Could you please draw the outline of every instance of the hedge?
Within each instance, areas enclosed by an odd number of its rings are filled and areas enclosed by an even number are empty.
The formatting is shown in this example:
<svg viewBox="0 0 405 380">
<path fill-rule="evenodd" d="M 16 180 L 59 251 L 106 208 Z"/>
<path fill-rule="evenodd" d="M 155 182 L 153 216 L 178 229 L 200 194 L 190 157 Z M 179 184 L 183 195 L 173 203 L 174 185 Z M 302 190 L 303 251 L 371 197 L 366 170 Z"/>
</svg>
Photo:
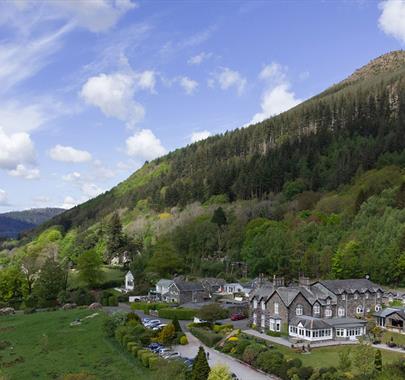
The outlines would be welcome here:
<svg viewBox="0 0 405 380">
<path fill-rule="evenodd" d="M 134 345 L 131 350 L 135 358 L 136 357 L 137 359 L 137 354 L 139 350 L 144 349 L 138 345 Z"/>
<path fill-rule="evenodd" d="M 212 347 L 222 339 L 223 338 L 219 335 L 211 331 L 206 330 L 201 328 L 192 327 L 191 329 L 190 327 L 190 332 L 202 342 L 209 347 Z"/>
<path fill-rule="evenodd" d="M 194 318 L 198 311 L 198 309 L 182 308 L 163 308 L 158 311 L 158 313 L 159 317 L 169 319 L 174 319 L 175 316 L 177 316 L 178 320 L 191 320 Z"/>
<path fill-rule="evenodd" d="M 142 354 L 141 357 L 141 361 L 144 367 L 149 367 L 149 360 L 154 357 L 155 357 L 155 354 L 152 353 L 148 351 L 148 352 Z"/>
<path fill-rule="evenodd" d="M 141 356 L 145 353 L 149 353 L 151 352 L 145 349 L 140 349 L 142 350 L 138 350 L 137 354 L 137 358 L 140 360 L 141 360 Z"/>
<path fill-rule="evenodd" d="M 152 303 L 140 302 L 136 302 L 131 304 L 131 308 L 134 310 L 140 310 L 144 312 L 145 314 L 149 314 L 150 310 L 159 310 L 163 308 L 167 308 L 169 304 L 165 303 Z"/>
<path fill-rule="evenodd" d="M 127 343 L 127 350 L 131 352 L 132 352 L 132 347 L 137 345 L 137 343 L 132 341 L 131 341 Z"/>
</svg>

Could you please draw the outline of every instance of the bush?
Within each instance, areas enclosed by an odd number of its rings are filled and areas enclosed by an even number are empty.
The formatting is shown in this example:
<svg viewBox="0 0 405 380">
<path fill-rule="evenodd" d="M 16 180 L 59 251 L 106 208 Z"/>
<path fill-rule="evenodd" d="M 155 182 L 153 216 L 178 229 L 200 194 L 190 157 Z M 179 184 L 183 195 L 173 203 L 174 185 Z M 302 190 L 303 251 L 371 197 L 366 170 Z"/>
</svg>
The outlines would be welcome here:
<svg viewBox="0 0 405 380">
<path fill-rule="evenodd" d="M 236 345 L 235 348 L 235 354 L 240 355 L 242 355 L 247 346 L 248 346 L 251 344 L 250 340 L 246 339 L 240 339 Z"/>
<path fill-rule="evenodd" d="M 144 353 L 149 353 L 151 352 L 145 349 L 140 349 L 142 350 L 138 350 L 137 355 L 137 357 L 140 361 L 141 359 L 141 358 Z"/>
<path fill-rule="evenodd" d="M 232 324 L 225 324 L 223 325 L 215 325 L 213 326 L 213 330 L 216 332 L 220 332 L 224 330 L 228 330 L 232 331 L 234 327 Z"/>
<path fill-rule="evenodd" d="M 202 306 L 200 310 L 199 310 L 197 314 L 200 319 L 206 320 L 210 322 L 221 319 L 225 319 L 229 317 L 229 310 L 225 309 L 220 305 L 217 303 L 212 303 L 214 304 L 210 304 Z"/>
<path fill-rule="evenodd" d="M 156 357 L 156 355 L 151 352 L 148 351 L 148 352 L 142 354 L 141 357 L 141 361 L 144 367 L 149 367 L 149 362 L 150 358 Z"/>
<path fill-rule="evenodd" d="M 266 348 L 261 344 L 256 343 L 252 343 L 246 347 L 243 353 L 242 358 L 245 362 L 251 365 L 254 364 L 255 361 L 259 354 L 263 352 Z"/>
<path fill-rule="evenodd" d="M 95 301 L 93 294 L 86 289 L 84 288 L 79 288 L 71 293 L 70 298 L 71 302 L 76 304 L 80 306 L 87 305 L 89 305 Z"/>
<path fill-rule="evenodd" d="M 108 298 L 108 306 L 118 306 L 118 301 L 117 296 L 113 295 Z"/>
<path fill-rule="evenodd" d="M 168 308 L 168 304 L 166 303 L 154 303 L 140 302 L 136 302 L 131 304 L 131 308 L 134 310 L 140 310 L 144 312 L 145 314 L 149 314 L 150 312 L 150 310 L 159 310 L 163 308 Z"/>
<path fill-rule="evenodd" d="M 109 337 L 113 337 L 115 333 L 117 328 L 125 323 L 126 317 L 125 313 L 114 313 L 114 314 L 106 318 L 103 322 L 103 329 L 105 334 Z M 121 341 L 121 337 L 117 340 Z"/>
<path fill-rule="evenodd" d="M 131 312 L 127 314 L 126 318 L 127 322 L 132 321 L 140 322 L 140 318 L 136 313 L 132 312 Z"/>
<path fill-rule="evenodd" d="M 135 358 L 136 357 L 137 359 L 137 355 L 138 351 L 142 349 L 142 347 L 138 345 L 133 345 L 131 350 Z"/>
<path fill-rule="evenodd" d="M 157 370 L 160 366 L 160 358 L 156 356 L 149 358 L 149 368 L 152 370 Z"/>
<path fill-rule="evenodd" d="M 268 373 L 274 374 L 282 377 L 283 371 L 285 374 L 286 368 L 286 362 L 283 355 L 277 351 L 273 351 L 267 350 L 260 353 L 257 357 L 256 361 L 256 365 L 262 370 Z"/>
<path fill-rule="evenodd" d="M 187 345 L 188 343 L 188 341 L 187 336 L 184 335 L 180 337 L 180 344 L 183 345 Z"/>
<path fill-rule="evenodd" d="M 222 339 L 223 338 L 219 335 L 211 331 L 201 328 L 192 327 L 190 330 L 191 333 L 209 347 L 212 347 Z"/>
<path fill-rule="evenodd" d="M 174 319 L 176 315 L 178 320 L 192 320 L 195 316 L 198 311 L 198 310 L 186 308 L 167 308 L 167 304 L 165 308 L 159 309 L 158 312 L 159 317 L 167 319 Z"/>
<path fill-rule="evenodd" d="M 130 352 L 132 352 L 132 347 L 137 346 L 136 342 L 132 341 L 131 341 L 127 343 L 127 350 Z"/>
<path fill-rule="evenodd" d="M 266 334 L 273 337 L 280 337 L 283 335 L 281 334 L 283 333 L 279 332 L 268 330 Z"/>
</svg>

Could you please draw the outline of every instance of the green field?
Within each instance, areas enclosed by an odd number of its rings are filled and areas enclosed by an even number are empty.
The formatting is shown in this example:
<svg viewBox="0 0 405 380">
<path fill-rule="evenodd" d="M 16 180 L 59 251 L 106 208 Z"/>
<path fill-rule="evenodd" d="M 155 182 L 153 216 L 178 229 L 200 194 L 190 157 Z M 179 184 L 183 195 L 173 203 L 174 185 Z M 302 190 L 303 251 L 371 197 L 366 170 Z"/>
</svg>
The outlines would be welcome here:
<svg viewBox="0 0 405 380">
<path fill-rule="evenodd" d="M 107 266 L 103 266 L 102 270 L 104 275 L 103 280 L 103 284 L 112 281 L 117 281 L 121 282 L 121 285 L 124 285 L 126 271 L 122 270 L 119 266 L 118 268 Z M 79 281 L 78 276 L 78 271 L 70 271 L 68 278 L 68 288 L 86 287 L 86 284 Z"/>
<path fill-rule="evenodd" d="M 7 380 L 54 379 L 59 379 L 64 375 L 70 373 L 86 373 L 94 375 L 98 379 L 121 380 L 132 379 L 142 380 L 150 378 L 148 371 L 142 367 L 128 354 L 112 341 L 104 337 L 102 329 L 102 322 L 106 315 L 102 312 L 93 318 L 85 320 L 80 326 L 71 327 L 70 323 L 77 318 L 81 318 L 93 314 L 93 311 L 85 310 L 44 312 L 27 315 L 4 317 L 0 318 L 0 361 L 2 374 Z M 3 348 L 5 341 L 10 342 L 10 346 Z"/>
</svg>

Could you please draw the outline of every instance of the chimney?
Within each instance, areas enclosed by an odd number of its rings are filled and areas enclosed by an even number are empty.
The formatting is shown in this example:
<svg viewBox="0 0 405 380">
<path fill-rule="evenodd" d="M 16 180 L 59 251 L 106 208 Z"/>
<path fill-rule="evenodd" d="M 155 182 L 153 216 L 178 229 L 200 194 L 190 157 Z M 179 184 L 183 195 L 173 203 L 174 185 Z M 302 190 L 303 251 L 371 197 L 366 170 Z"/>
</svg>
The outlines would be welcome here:
<svg viewBox="0 0 405 380">
<path fill-rule="evenodd" d="M 284 277 L 276 277 L 274 274 L 273 279 L 273 284 L 274 288 L 283 287 L 285 286 L 284 281 Z"/>
<path fill-rule="evenodd" d="M 302 286 L 309 286 L 311 285 L 311 281 L 309 277 L 304 276 L 300 276 L 299 279 L 299 285 Z"/>
</svg>

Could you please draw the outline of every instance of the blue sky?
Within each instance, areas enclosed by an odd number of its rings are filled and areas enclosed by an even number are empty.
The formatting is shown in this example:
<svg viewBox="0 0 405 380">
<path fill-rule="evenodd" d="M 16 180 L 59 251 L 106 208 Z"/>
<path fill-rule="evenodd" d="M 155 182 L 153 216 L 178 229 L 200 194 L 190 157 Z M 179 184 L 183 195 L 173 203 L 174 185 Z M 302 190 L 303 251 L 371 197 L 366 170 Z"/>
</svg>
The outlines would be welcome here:
<svg viewBox="0 0 405 380">
<path fill-rule="evenodd" d="M 0 211 L 51 206 L 71 207 L 107 190 L 124 179 L 148 160 L 207 136 L 244 126 L 282 112 L 341 80 L 372 59 L 386 52 L 403 48 L 405 44 L 405 0 L 374 1 L 148 1 L 110 0 L 8 1 L 0 2 Z"/>
</svg>

